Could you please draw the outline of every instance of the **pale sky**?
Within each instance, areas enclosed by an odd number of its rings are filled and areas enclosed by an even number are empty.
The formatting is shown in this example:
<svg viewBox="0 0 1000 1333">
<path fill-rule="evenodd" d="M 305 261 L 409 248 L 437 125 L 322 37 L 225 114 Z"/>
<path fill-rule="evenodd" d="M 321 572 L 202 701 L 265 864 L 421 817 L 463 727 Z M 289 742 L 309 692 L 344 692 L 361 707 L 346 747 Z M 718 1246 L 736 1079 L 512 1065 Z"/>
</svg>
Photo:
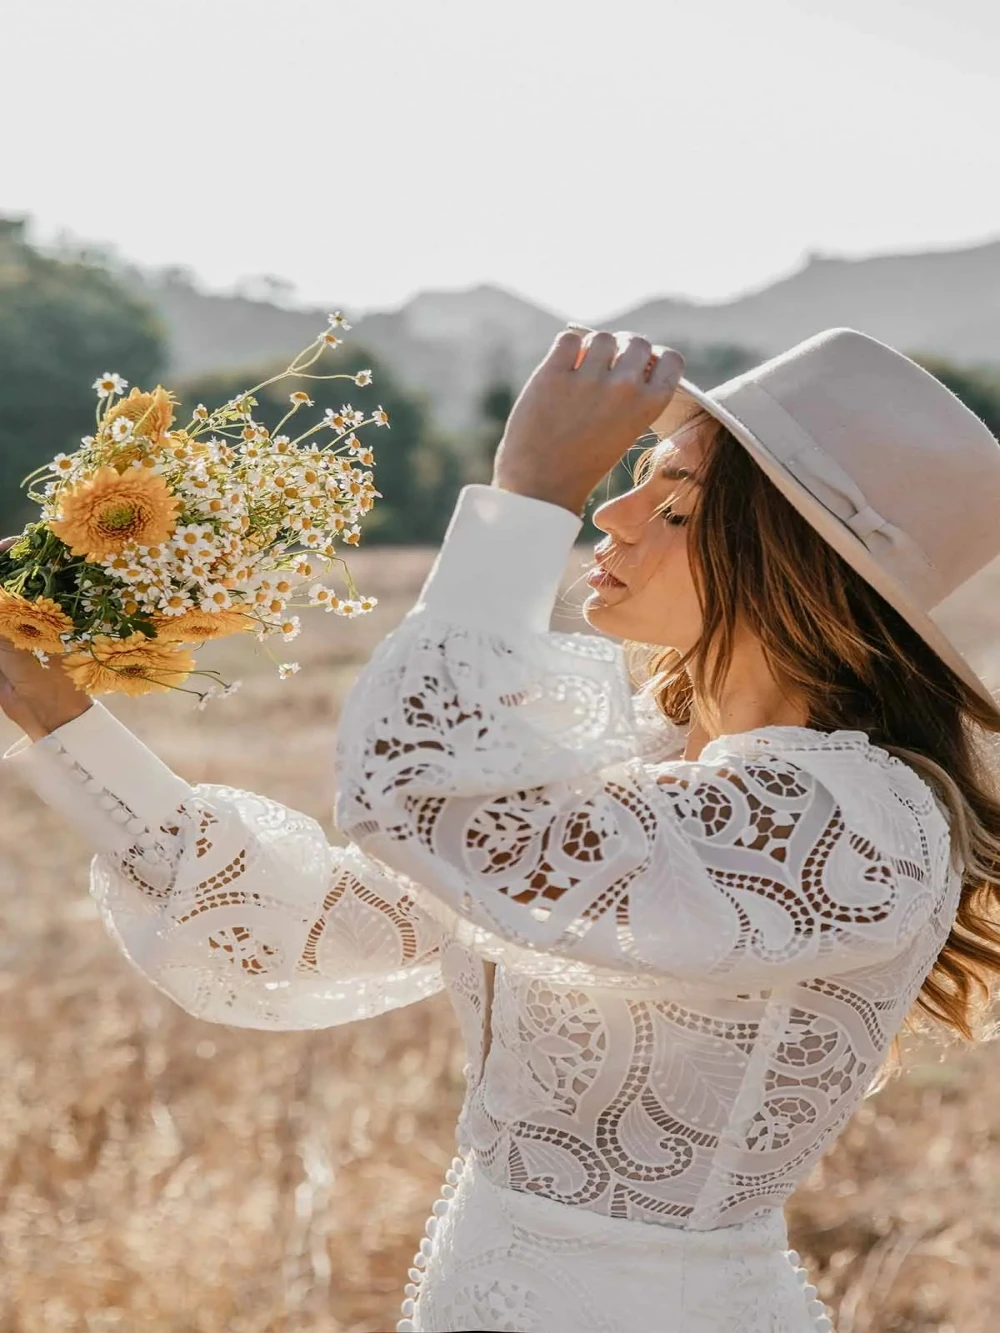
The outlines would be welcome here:
<svg viewBox="0 0 1000 1333">
<path fill-rule="evenodd" d="M 797 267 L 808 251 L 853 255 L 956 246 L 1000 237 L 1000 4 L 993 0 L 450 0 L 24 0 L 8 0 L 1 23 L 0 212 L 31 214 L 43 241 L 64 230 L 146 266 L 187 265 L 210 288 L 226 288 L 250 274 L 288 278 L 302 303 L 390 309 L 421 289 L 498 283 L 571 318 L 593 321 L 650 297 L 671 294 L 710 301 L 761 285 Z"/>
</svg>

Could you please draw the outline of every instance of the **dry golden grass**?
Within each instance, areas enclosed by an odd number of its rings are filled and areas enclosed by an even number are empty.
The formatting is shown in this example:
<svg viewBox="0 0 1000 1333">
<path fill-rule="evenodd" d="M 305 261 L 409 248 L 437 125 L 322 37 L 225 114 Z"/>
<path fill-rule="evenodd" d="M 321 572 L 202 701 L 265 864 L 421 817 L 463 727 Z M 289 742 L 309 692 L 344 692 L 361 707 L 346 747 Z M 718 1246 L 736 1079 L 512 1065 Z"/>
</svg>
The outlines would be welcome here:
<svg viewBox="0 0 1000 1333">
<path fill-rule="evenodd" d="M 450 1010 L 442 998 L 365 1023 L 314 1034 L 272 1034 L 229 1030 L 191 1020 L 134 974 L 107 940 L 86 895 L 86 849 L 24 791 L 4 788 L 0 808 L 0 1171 L 0 1333 L 131 1333 L 357 1333 L 394 1328 L 404 1275 L 451 1153 L 462 1063 Z M 791 1232 L 845 1333 L 980 1333 L 993 1330 L 1000 1286 L 995 1270 L 1000 1241 L 999 1050 L 988 1047 L 939 1060 L 936 1053 L 913 1054 L 909 1074 L 864 1104 L 847 1133 L 789 1208 Z M 325 818 L 330 804 L 329 761 L 339 699 L 362 659 L 411 604 L 428 563 L 426 552 L 360 552 L 353 562 L 361 587 L 383 599 L 375 616 L 352 625 L 326 617 L 311 620 L 296 653 L 304 672 L 281 686 L 262 665 L 245 670 L 245 646 L 222 645 L 215 657 L 248 678 L 243 693 L 201 714 L 180 698 L 138 702 L 122 714 L 171 763 L 193 780 L 240 783 Z"/>
</svg>

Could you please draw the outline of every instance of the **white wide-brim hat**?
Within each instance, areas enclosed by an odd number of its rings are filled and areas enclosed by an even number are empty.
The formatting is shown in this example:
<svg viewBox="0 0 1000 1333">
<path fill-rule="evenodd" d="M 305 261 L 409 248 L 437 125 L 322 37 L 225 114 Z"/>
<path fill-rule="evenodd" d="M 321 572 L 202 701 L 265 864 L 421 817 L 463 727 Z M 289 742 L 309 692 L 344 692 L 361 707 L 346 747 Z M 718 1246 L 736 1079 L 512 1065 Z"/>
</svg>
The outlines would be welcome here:
<svg viewBox="0 0 1000 1333">
<path fill-rule="evenodd" d="M 930 373 L 889 346 L 851 329 L 830 329 L 706 393 L 683 378 L 672 401 L 651 428 L 661 440 L 675 434 L 701 409 L 723 424 L 745 448 L 778 489 L 831 546 L 893 606 L 962 680 L 992 703 L 991 692 L 934 618 L 942 603 L 1000 554 L 1000 444 L 983 422 Z"/>
</svg>

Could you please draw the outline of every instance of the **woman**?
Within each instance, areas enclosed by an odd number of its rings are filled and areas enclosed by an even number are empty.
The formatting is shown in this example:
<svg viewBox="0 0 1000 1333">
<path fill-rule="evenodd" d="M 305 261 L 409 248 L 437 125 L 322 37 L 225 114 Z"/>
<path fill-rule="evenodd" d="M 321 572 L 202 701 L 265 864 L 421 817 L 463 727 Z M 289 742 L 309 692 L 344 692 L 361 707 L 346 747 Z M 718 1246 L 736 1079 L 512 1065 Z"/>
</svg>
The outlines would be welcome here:
<svg viewBox="0 0 1000 1333">
<path fill-rule="evenodd" d="M 4 708 L 28 733 L 8 762 L 94 841 L 93 888 L 111 928 L 135 964 L 190 1012 L 214 1021 L 268 1028 L 323 1027 L 386 1011 L 446 987 L 463 1026 L 470 1064 L 456 1160 L 416 1257 L 400 1329 L 804 1333 L 832 1327 L 787 1242 L 782 1205 L 851 1117 L 913 1005 L 971 1036 L 978 980 L 1000 969 L 1000 935 L 992 923 L 1000 872 L 1000 805 L 977 756 L 981 737 L 1000 730 L 994 702 L 928 612 L 1000 551 L 1000 447 L 983 425 L 931 376 L 887 347 L 847 329 L 827 332 L 708 395 L 680 380 L 681 358 L 638 337 L 561 333 L 517 402 L 498 453 L 493 486 L 467 489 L 415 610 L 377 651 L 344 706 L 338 744 L 338 820 L 352 845 L 333 850 L 313 821 L 239 790 L 187 786 L 100 707 L 76 696 L 57 673 L 6 653 Z M 549 616 L 587 496 L 652 421 L 662 442 L 646 456 L 635 489 L 604 505 L 586 618 L 607 635 L 653 646 L 649 683 L 633 699 L 620 649 L 603 638 L 548 633 Z"/>
</svg>

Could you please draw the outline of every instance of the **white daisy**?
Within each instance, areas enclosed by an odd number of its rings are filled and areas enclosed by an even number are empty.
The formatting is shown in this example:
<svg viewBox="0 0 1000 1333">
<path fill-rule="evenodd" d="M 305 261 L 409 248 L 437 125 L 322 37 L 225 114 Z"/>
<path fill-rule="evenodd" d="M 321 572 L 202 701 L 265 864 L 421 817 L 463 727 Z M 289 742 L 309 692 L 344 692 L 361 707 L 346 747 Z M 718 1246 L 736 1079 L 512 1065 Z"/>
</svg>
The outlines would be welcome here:
<svg viewBox="0 0 1000 1333">
<path fill-rule="evenodd" d="M 228 590 L 220 584 L 212 583 L 204 587 L 201 598 L 201 609 L 211 612 L 225 610 L 230 608 L 232 604 L 232 599 Z"/>
<path fill-rule="evenodd" d="M 123 394 L 129 383 L 116 373 L 106 372 L 94 382 L 92 387 L 97 393 L 98 398 L 103 400 L 113 395 Z"/>
</svg>

